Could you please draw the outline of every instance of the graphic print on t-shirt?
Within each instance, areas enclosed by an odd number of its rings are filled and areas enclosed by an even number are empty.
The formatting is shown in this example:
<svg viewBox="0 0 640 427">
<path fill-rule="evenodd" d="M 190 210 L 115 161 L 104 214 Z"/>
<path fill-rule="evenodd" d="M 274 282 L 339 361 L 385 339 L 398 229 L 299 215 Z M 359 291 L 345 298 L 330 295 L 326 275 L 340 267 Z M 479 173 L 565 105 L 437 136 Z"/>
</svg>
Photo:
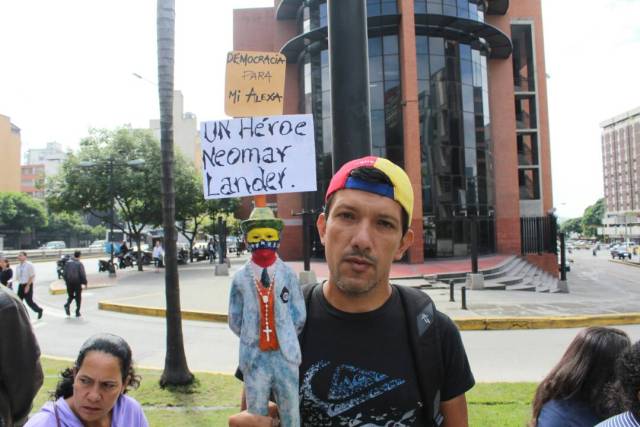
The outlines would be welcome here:
<svg viewBox="0 0 640 427">
<path fill-rule="evenodd" d="M 409 410 L 391 407 L 384 408 L 376 407 L 374 399 L 400 387 L 406 383 L 405 379 L 391 378 L 383 373 L 359 368 L 345 364 L 335 365 L 330 362 L 322 360 L 311 365 L 302 378 L 300 391 L 302 405 L 301 410 L 306 425 L 320 426 L 325 425 L 366 426 L 371 427 L 392 425 L 397 427 L 412 426 L 416 420 L 416 407 Z"/>
</svg>

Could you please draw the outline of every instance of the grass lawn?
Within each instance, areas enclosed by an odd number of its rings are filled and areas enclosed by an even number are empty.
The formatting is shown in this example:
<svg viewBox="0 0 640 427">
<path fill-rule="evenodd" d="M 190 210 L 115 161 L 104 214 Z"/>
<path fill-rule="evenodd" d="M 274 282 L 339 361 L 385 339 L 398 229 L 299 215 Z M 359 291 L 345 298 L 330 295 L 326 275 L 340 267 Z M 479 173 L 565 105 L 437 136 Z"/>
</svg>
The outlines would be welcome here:
<svg viewBox="0 0 640 427">
<path fill-rule="evenodd" d="M 151 426 L 156 427 L 191 426 L 226 426 L 228 416 L 238 411 L 241 391 L 241 385 L 236 379 L 229 375 L 202 373 L 196 373 L 197 383 L 188 389 L 163 390 L 158 385 L 161 370 L 138 369 L 138 373 L 142 376 L 141 386 L 130 394 L 141 403 Z M 479 383 L 466 395 L 469 406 L 470 427 L 524 427 L 529 419 L 531 400 L 536 387 L 536 383 Z M 34 411 L 38 410 L 49 397 L 56 385 L 60 371 L 72 363 L 43 357 L 42 363 L 45 374 L 45 382 L 34 402 Z"/>
</svg>

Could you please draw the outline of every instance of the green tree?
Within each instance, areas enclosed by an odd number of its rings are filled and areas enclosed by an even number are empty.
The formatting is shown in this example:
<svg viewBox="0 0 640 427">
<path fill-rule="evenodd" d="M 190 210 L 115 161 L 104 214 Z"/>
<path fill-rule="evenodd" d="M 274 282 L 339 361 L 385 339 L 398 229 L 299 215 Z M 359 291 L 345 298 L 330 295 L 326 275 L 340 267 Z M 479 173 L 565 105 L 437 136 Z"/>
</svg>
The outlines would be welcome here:
<svg viewBox="0 0 640 427">
<path fill-rule="evenodd" d="M 90 240 L 104 238 L 106 230 L 104 226 L 100 226 L 92 227 L 84 222 L 82 216 L 76 212 L 72 213 L 66 212 L 56 213 L 49 211 L 47 225 L 38 228 L 38 233 L 42 232 L 53 236 L 48 240 L 65 240 L 65 237 L 74 236 L 80 240 Z"/>
<path fill-rule="evenodd" d="M 137 244 L 139 252 L 143 229 L 147 226 L 159 224 L 161 220 L 161 205 L 158 197 L 160 178 L 159 166 L 160 162 L 159 146 L 150 131 L 125 127 L 114 130 L 96 129 L 90 131 L 90 135 L 82 140 L 78 154 L 69 155 L 63 164 L 60 173 L 48 182 L 47 201 L 49 208 L 54 212 L 83 212 L 90 213 L 110 225 L 112 203 L 116 217 L 113 226 L 132 237 Z M 134 160 L 143 163 L 133 166 Z M 140 270 L 143 263 L 138 262 Z"/>
<path fill-rule="evenodd" d="M 581 225 L 583 234 L 591 237 L 596 236 L 598 227 L 602 227 L 602 222 L 606 208 L 604 198 L 600 198 L 595 204 L 590 206 L 586 208 L 582 217 Z"/>
<path fill-rule="evenodd" d="M 193 248 L 195 240 L 202 227 L 207 225 L 209 219 L 207 215 L 207 204 L 203 196 L 201 180 L 193 167 L 190 165 L 182 176 L 176 176 L 176 187 L 180 189 L 176 193 L 176 222 L 177 230 L 189 241 L 189 258 L 193 261 Z"/>
<path fill-rule="evenodd" d="M 28 233 L 33 231 L 38 227 L 44 227 L 47 223 L 47 216 L 44 204 L 40 201 L 26 194 L 17 192 L 0 192 L 0 230 L 9 233 Z"/>
<path fill-rule="evenodd" d="M 575 218 L 569 219 L 563 222 L 560 226 L 560 231 L 567 233 L 573 233 L 582 234 L 582 217 Z"/>
<path fill-rule="evenodd" d="M 157 0 L 157 29 L 159 100 L 160 106 L 162 177 L 162 219 L 165 241 L 165 277 L 167 344 L 164 369 L 160 379 L 160 386 L 188 385 L 194 383 L 194 376 L 189 370 L 186 359 L 182 329 L 176 241 L 177 237 L 175 222 L 176 217 L 174 183 L 173 101 L 175 45 L 175 0 Z"/>
</svg>

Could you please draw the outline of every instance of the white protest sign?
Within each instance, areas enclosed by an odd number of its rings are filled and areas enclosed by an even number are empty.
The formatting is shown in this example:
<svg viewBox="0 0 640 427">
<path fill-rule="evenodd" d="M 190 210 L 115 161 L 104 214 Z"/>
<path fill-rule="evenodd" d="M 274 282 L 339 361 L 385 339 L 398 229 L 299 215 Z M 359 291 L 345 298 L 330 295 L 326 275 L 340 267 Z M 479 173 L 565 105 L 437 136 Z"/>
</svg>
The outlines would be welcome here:
<svg viewBox="0 0 640 427">
<path fill-rule="evenodd" d="M 213 199 L 296 192 L 316 191 L 316 168 L 313 118 L 311 114 L 261 117 L 249 117 L 235 119 L 203 122 L 200 129 L 202 150 L 204 199 Z"/>
</svg>

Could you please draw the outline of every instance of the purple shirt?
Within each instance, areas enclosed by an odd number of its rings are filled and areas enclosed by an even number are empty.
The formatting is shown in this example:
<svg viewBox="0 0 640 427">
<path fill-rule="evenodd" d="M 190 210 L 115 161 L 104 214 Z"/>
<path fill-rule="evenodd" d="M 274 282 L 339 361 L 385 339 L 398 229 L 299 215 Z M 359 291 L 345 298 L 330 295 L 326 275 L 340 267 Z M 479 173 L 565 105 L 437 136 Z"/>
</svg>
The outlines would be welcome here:
<svg viewBox="0 0 640 427">
<path fill-rule="evenodd" d="M 112 410 L 112 420 L 111 427 L 148 427 L 148 423 L 140 405 L 135 399 L 123 394 L 118 399 Z M 49 401 L 45 404 L 38 413 L 31 417 L 24 427 L 58 427 L 54 410 L 54 402 Z M 79 418 L 75 415 L 63 397 L 61 397 L 55 403 L 60 421 L 60 427 L 84 427 Z"/>
</svg>

